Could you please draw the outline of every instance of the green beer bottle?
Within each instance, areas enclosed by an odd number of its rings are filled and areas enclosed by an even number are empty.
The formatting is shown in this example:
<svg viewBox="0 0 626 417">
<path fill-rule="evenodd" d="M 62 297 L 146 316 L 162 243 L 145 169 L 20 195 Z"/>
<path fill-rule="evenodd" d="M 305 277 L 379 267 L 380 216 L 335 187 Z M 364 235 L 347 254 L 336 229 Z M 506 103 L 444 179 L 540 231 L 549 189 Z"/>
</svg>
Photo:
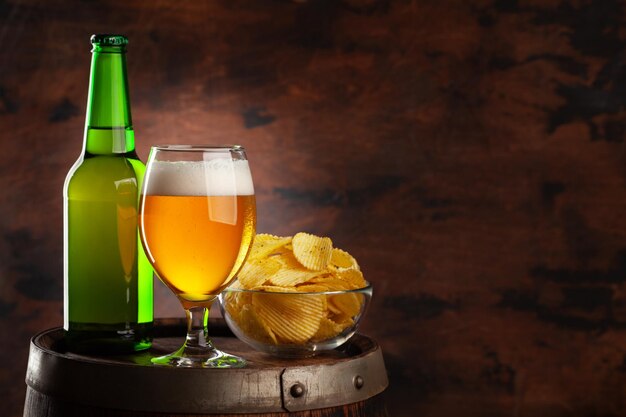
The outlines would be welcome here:
<svg viewBox="0 0 626 417">
<path fill-rule="evenodd" d="M 68 349 L 79 352 L 120 353 L 150 348 L 153 317 L 153 303 L 152 270 L 138 238 L 137 215 L 138 203 L 145 167 L 136 154 L 131 116 L 125 54 L 128 41 L 123 35 L 92 35 L 91 40 L 93 47 L 85 131 L 82 153 L 67 175 L 64 187 L 64 327 Z"/>
</svg>

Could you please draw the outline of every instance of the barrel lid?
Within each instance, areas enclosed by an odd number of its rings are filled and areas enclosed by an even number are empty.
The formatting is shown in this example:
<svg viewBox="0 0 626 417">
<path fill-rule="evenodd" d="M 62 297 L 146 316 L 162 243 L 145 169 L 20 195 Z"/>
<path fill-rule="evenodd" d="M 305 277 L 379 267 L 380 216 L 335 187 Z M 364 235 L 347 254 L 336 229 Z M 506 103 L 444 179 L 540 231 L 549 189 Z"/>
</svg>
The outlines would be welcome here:
<svg viewBox="0 0 626 417">
<path fill-rule="evenodd" d="M 222 321 L 212 321 L 209 328 L 216 346 L 223 350 L 248 359 L 248 367 L 240 369 L 204 369 L 160 367 L 150 364 L 150 358 L 172 352 L 180 346 L 184 333 L 184 322 L 173 319 L 162 319 L 155 322 L 156 334 L 153 346 L 149 351 L 123 356 L 91 356 L 75 354 L 61 350 L 63 329 L 57 328 L 45 331 L 31 338 L 30 351 L 26 379 L 28 386 L 41 393 L 83 405 L 124 410 L 170 413 L 253 413 L 297 411 L 338 406 L 362 401 L 381 393 L 388 385 L 381 349 L 372 339 L 358 334 L 340 348 L 311 358 L 287 359 L 275 358 L 253 350 L 233 336 Z"/>
</svg>

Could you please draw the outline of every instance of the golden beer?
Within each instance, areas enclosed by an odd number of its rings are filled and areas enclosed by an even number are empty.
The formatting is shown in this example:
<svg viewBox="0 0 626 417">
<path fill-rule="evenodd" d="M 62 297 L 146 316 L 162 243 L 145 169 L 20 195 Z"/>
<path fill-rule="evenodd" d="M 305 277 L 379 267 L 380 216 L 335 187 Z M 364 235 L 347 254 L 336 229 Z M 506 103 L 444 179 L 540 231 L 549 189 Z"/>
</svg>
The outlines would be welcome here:
<svg viewBox="0 0 626 417">
<path fill-rule="evenodd" d="M 212 368 L 245 367 L 245 359 L 220 351 L 209 340 L 207 327 L 209 310 L 216 297 L 238 274 L 250 249 L 255 232 L 256 213 L 253 183 L 245 151 L 241 146 L 233 145 L 209 146 L 183 145 L 152 146 L 142 192 L 139 215 L 140 236 L 147 255 L 160 279 L 176 294 L 185 310 L 187 318 L 187 336 L 182 347 L 171 354 L 151 359 L 152 364 L 177 367 Z"/>
<path fill-rule="evenodd" d="M 147 195 L 143 202 L 144 206 L 143 215 L 140 219 L 142 223 L 144 241 L 156 272 L 178 297 L 188 301 L 209 301 L 230 283 L 243 264 L 254 234 L 255 202 L 253 195 L 239 196 L 173 196 Z"/>
<path fill-rule="evenodd" d="M 207 161 L 166 162 L 154 161 L 149 168 L 149 175 L 142 199 L 139 219 L 142 241 L 149 259 L 160 279 L 179 297 L 184 306 L 212 301 L 234 278 L 243 264 L 254 236 L 256 213 L 254 191 L 247 161 L 232 161 L 223 157 Z"/>
</svg>

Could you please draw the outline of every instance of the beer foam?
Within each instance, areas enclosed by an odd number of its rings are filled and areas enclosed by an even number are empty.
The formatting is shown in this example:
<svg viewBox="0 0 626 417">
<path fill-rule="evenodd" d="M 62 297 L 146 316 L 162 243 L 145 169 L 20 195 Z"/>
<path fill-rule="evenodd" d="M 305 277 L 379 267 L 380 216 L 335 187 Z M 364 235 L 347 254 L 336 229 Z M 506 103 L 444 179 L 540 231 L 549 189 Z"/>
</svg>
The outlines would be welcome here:
<svg viewBox="0 0 626 417">
<path fill-rule="evenodd" d="M 145 177 L 145 195 L 196 196 L 221 196 L 254 195 L 254 189 L 249 167 L 247 160 L 234 160 L 227 158 L 217 158 L 205 161 L 178 161 L 174 162 L 158 161 L 153 161 L 149 167 L 149 174 Z"/>
</svg>

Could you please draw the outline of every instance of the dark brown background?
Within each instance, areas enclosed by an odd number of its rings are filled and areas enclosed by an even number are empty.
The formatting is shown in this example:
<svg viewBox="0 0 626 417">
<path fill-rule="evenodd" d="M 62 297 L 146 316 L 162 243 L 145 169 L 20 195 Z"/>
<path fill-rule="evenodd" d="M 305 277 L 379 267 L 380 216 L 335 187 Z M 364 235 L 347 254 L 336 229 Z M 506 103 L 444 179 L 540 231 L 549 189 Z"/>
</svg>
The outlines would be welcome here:
<svg viewBox="0 0 626 417">
<path fill-rule="evenodd" d="M 134 121 L 141 158 L 154 143 L 239 142 L 248 148 L 258 197 L 259 231 L 288 235 L 303 230 L 332 237 L 336 245 L 355 254 L 376 291 L 363 331 L 382 343 L 391 381 L 387 399 L 391 416 L 607 416 L 626 415 L 626 171 L 624 150 L 626 86 L 626 21 L 621 1 L 414 0 L 188 1 L 86 1 L 0 0 L 0 187 L 4 194 L 0 208 L 0 391 L 2 414 L 21 416 L 29 336 L 62 323 L 62 187 L 65 174 L 80 152 L 90 59 L 88 35 L 98 32 L 122 32 L 130 37 L 128 60 Z M 173 297 L 158 284 L 156 316 L 180 316 L 182 312 Z"/>
</svg>

